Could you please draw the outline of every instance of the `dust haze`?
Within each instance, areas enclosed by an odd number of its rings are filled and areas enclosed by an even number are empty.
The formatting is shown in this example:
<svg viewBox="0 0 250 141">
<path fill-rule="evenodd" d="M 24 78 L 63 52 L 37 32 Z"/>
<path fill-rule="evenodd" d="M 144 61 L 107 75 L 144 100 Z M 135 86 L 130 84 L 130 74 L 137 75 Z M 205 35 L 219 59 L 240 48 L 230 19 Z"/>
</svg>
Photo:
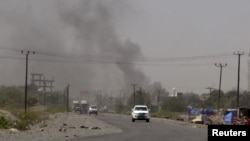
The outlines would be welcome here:
<svg viewBox="0 0 250 141">
<path fill-rule="evenodd" d="M 139 57 L 143 57 L 140 46 L 133 41 L 133 39 L 121 40 L 118 35 L 116 22 L 117 16 L 125 14 L 130 7 L 124 0 L 124 2 L 113 0 L 40 0 L 35 1 L 31 0 L 2 0 L 0 3 L 0 41 L 1 47 L 0 60 L 1 66 L 0 73 L 1 85 L 24 85 L 25 79 L 25 55 L 21 54 L 20 50 L 35 51 L 35 54 L 29 54 L 29 73 L 41 73 L 48 79 L 54 80 L 54 90 L 63 90 L 69 83 L 72 96 L 78 96 L 80 91 L 101 91 L 105 92 L 114 91 L 114 95 L 118 90 L 128 89 L 132 89 L 131 83 L 136 83 L 142 86 L 147 84 L 149 81 L 146 75 L 133 62 Z"/>
</svg>

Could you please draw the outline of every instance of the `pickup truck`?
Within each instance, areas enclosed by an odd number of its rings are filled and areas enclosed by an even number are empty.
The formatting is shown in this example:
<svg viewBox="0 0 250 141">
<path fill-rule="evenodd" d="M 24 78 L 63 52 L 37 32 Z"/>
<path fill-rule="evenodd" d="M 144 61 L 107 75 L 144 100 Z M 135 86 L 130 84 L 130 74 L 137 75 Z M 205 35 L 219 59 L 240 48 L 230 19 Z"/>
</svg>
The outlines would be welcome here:
<svg viewBox="0 0 250 141">
<path fill-rule="evenodd" d="M 97 115 L 98 113 L 98 109 L 96 105 L 90 105 L 88 111 L 89 116 L 90 115 L 93 114 Z"/>
<path fill-rule="evenodd" d="M 145 105 L 135 105 L 131 110 L 132 123 L 133 122 L 135 122 L 135 120 L 145 120 L 146 122 L 150 122 L 150 111 L 149 113 L 150 109 Z"/>
</svg>

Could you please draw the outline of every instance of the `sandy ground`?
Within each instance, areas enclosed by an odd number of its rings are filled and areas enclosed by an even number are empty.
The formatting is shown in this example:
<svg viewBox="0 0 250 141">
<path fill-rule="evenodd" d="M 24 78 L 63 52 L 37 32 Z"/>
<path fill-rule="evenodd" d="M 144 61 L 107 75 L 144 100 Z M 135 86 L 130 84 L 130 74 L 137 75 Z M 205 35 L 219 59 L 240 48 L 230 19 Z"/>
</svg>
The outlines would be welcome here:
<svg viewBox="0 0 250 141">
<path fill-rule="evenodd" d="M 3 116 L 14 121 L 15 120 L 16 120 L 18 119 L 9 112 L 10 111 L 2 110 L 0 108 L 0 116 Z"/>
<path fill-rule="evenodd" d="M 90 136 L 106 134 L 117 133 L 122 132 L 122 130 L 118 128 L 99 120 L 95 118 L 95 115 L 90 116 L 88 115 L 81 115 L 73 113 L 59 113 L 61 114 L 56 114 L 52 116 L 50 116 L 50 119 L 42 123 L 40 123 L 31 127 L 31 130 L 23 131 L 17 131 L 13 129 L 12 128 L 12 132 L 10 129 L 6 130 L 0 130 L 0 141 L 55 141 L 60 141 L 65 140 L 71 138 L 76 138 Z"/>
</svg>

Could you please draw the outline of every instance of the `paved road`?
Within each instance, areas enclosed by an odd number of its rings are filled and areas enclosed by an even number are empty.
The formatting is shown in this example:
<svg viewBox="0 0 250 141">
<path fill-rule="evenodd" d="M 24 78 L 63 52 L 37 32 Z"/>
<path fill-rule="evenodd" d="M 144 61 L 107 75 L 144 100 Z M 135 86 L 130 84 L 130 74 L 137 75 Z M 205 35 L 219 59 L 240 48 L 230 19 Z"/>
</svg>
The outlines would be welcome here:
<svg viewBox="0 0 250 141">
<path fill-rule="evenodd" d="M 140 141 L 138 140 L 147 141 L 206 141 L 207 139 L 207 129 L 205 128 L 199 128 L 195 127 L 192 125 L 187 125 L 179 124 L 171 122 L 164 120 L 163 121 L 159 120 L 151 119 L 152 120 L 148 123 L 144 121 L 140 121 L 132 122 L 131 121 L 130 117 L 126 116 L 115 116 L 103 115 L 99 115 L 97 118 L 114 125 L 124 130 L 123 131 L 122 133 L 98 136 L 87 137 L 79 139 L 73 140 L 71 141 L 82 141 L 86 140 L 91 141 Z"/>
</svg>

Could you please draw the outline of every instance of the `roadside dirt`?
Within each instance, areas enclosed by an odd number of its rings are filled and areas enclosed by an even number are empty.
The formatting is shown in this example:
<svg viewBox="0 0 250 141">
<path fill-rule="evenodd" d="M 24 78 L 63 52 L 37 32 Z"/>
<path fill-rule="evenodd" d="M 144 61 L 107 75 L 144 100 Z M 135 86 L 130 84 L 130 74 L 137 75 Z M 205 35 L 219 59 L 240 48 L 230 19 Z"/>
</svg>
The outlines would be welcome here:
<svg viewBox="0 0 250 141">
<path fill-rule="evenodd" d="M 13 114 L 8 111 L 1 109 L 0 110 L 0 116 L 3 116 L 7 119 L 11 119 L 9 120 L 15 121 L 19 119 L 13 115 Z"/>
</svg>

